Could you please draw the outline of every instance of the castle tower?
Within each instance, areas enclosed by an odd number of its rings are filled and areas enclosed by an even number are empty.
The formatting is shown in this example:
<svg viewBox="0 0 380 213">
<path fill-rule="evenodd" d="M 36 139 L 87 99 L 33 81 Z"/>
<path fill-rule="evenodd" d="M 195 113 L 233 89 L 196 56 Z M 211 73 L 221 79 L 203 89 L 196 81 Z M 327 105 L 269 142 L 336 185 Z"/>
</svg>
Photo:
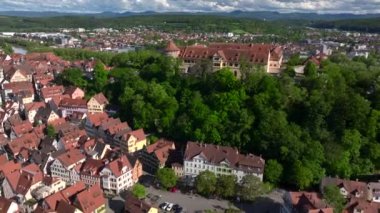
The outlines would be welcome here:
<svg viewBox="0 0 380 213">
<path fill-rule="evenodd" d="M 180 50 L 175 44 L 173 41 L 169 41 L 169 42 L 166 48 L 165 49 L 165 54 L 168 56 L 170 56 L 174 58 L 178 58 L 179 54 L 180 54 Z"/>
</svg>

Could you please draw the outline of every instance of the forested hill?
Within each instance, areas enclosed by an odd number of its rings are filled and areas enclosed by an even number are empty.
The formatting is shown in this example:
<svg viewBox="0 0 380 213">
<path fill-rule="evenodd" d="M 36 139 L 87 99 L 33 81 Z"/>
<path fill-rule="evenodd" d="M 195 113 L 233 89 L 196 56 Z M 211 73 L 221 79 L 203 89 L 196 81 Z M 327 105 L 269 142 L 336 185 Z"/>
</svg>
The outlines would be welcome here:
<svg viewBox="0 0 380 213">
<path fill-rule="evenodd" d="M 380 33 L 380 18 L 372 18 L 370 19 L 347 20 L 327 21 L 322 21 L 313 23 L 311 26 L 319 28 L 335 29 L 351 31 L 365 32 L 372 33 Z"/>
<path fill-rule="evenodd" d="M 364 16 L 352 16 L 348 14 L 339 15 L 321 15 L 315 14 L 311 16 L 316 18 L 309 18 L 308 14 L 294 13 L 286 15 L 272 12 L 272 17 L 269 12 L 261 14 L 255 13 L 257 17 L 245 12 L 234 11 L 236 12 L 225 14 L 214 13 L 210 14 L 205 13 L 189 14 L 170 13 L 164 14 L 151 13 L 122 15 L 116 16 L 107 13 L 95 14 L 87 14 L 82 16 L 70 14 L 59 14 L 59 16 L 33 17 L 0 16 L 0 31 L 55 31 L 59 28 L 85 28 L 89 29 L 106 27 L 107 28 L 123 29 L 127 27 L 146 26 L 168 31 L 179 30 L 191 32 L 236 32 L 259 33 L 283 35 L 289 34 L 289 28 L 296 29 L 305 26 L 310 26 L 320 28 L 335 28 L 343 30 L 347 30 L 369 32 L 380 32 L 380 18 L 363 19 Z M 369 17 L 375 17 L 378 15 L 366 15 Z M 287 18 L 280 19 L 281 15 Z"/>
<path fill-rule="evenodd" d="M 182 30 L 192 32 L 234 32 L 236 31 L 254 33 L 271 33 L 275 34 L 279 32 L 284 32 L 288 31 L 288 26 L 275 22 L 269 22 L 261 20 L 256 20 L 244 18 L 239 18 L 225 17 L 206 15 L 180 15 L 176 14 L 166 15 L 159 15 L 149 15 L 125 17 L 113 17 L 81 16 L 38 17 L 16 17 L 0 16 L 0 31 L 36 31 L 40 30 L 44 31 L 55 30 L 58 28 L 77 28 L 81 27 L 89 29 L 106 27 L 107 28 L 123 29 L 127 27 L 146 26 L 151 27 L 155 27 L 161 30 L 165 30 L 169 31 L 174 30 Z"/>
<path fill-rule="evenodd" d="M 262 155 L 266 162 L 265 179 L 272 183 L 306 189 L 318 184 L 321 178 L 327 175 L 348 178 L 363 174 L 372 174 L 380 169 L 380 56 L 371 56 L 367 59 L 348 60 L 345 56 L 333 56 L 323 63 L 323 68 L 319 70 L 311 63 L 306 68 L 306 76 L 301 80 L 294 80 L 294 74 L 290 69 L 279 78 L 267 74 L 258 67 L 242 66 L 243 80 L 236 79 L 231 71 L 226 69 L 211 74 L 212 64 L 201 62 L 193 68 L 193 75 L 180 75 L 177 61 L 155 52 L 139 51 L 115 55 L 107 62 L 116 67 L 108 73 L 101 65 L 95 67 L 95 80 L 85 80 L 80 70 L 65 70 L 60 78 L 63 84 L 79 86 L 86 90 L 86 94 L 103 92 L 112 103 L 120 107 L 120 118 L 125 120 L 134 128 L 142 128 L 157 137 L 164 137 L 184 143 L 189 140 L 238 147 L 242 152 Z M 65 56 L 64 51 L 60 55 Z"/>
</svg>

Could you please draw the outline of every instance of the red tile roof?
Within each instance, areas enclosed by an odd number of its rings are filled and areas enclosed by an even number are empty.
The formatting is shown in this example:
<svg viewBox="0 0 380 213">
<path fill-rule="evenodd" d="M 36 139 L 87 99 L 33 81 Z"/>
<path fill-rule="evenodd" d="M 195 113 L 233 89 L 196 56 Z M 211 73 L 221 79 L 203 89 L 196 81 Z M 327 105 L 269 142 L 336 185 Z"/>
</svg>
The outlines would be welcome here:
<svg viewBox="0 0 380 213">
<path fill-rule="evenodd" d="M 43 98 L 45 99 L 55 97 L 53 96 L 58 96 L 62 95 L 64 91 L 64 87 L 59 85 L 58 87 L 58 85 L 56 86 L 46 87 L 41 89 L 41 93 Z"/>
<path fill-rule="evenodd" d="M 70 204 L 72 204 L 71 199 L 73 196 L 86 189 L 86 187 L 84 183 L 80 181 L 73 185 L 64 189 L 63 190 L 56 193 L 45 198 L 44 201 L 47 205 L 49 209 L 54 210 L 56 210 L 58 202 L 60 201 L 64 201 Z"/>
<path fill-rule="evenodd" d="M 376 202 L 370 202 L 365 199 L 352 197 L 346 206 L 345 213 L 357 212 L 370 213 L 379 213 L 380 209 L 380 203 Z"/>
<path fill-rule="evenodd" d="M 204 144 L 193 142 L 188 142 L 186 148 L 185 154 L 184 156 L 185 160 L 190 160 L 194 157 L 200 155 L 204 157 L 208 161 L 214 164 L 218 164 L 224 161 L 227 161 L 231 167 L 249 171 L 253 170 L 257 173 L 263 173 L 265 164 L 265 160 L 260 157 L 256 156 L 252 154 L 244 155 L 240 154 L 238 150 L 235 148 L 225 146 L 221 146 L 210 144 Z"/>
<path fill-rule="evenodd" d="M 19 137 L 20 136 L 27 133 L 31 132 L 33 130 L 33 126 L 32 125 L 29 121 L 30 120 L 26 120 L 26 121 L 21 122 L 23 123 L 17 124 L 18 125 L 12 127 L 12 131 L 16 134 L 15 135 Z"/>
<path fill-rule="evenodd" d="M 64 136 L 60 138 L 60 141 L 62 141 L 66 149 L 72 148 L 76 147 L 79 140 L 83 137 L 87 137 L 87 134 L 85 130 L 75 129 L 74 131 L 70 131 L 64 134 Z"/>
<path fill-rule="evenodd" d="M 352 196 L 355 197 L 357 193 L 358 194 L 362 197 L 366 195 L 367 193 L 367 183 L 358 181 L 354 181 L 336 178 L 326 177 L 322 179 L 321 184 L 322 189 L 326 186 L 330 185 L 334 185 L 339 187 L 340 188 L 344 188 L 349 194 L 348 198 Z"/>
<path fill-rule="evenodd" d="M 3 213 L 7 213 L 13 201 L 5 198 L 6 197 L 0 197 L 0 212 Z"/>
<path fill-rule="evenodd" d="M 136 141 L 141 141 L 146 139 L 145 133 L 143 129 L 139 129 L 137 130 L 131 131 L 123 135 L 123 140 L 127 140 L 131 137 L 129 136 L 133 136 L 138 140 Z"/>
<path fill-rule="evenodd" d="M 208 47 L 204 46 L 190 46 L 182 48 L 179 57 L 186 60 L 190 60 L 211 59 L 215 55 L 222 57 L 226 61 L 230 63 L 240 63 L 241 59 L 244 58 L 249 62 L 257 64 L 267 64 L 269 57 L 273 60 L 278 60 L 282 55 L 282 51 L 281 47 L 276 46 L 267 44 L 233 44 L 217 43 L 215 44 L 210 44 Z"/>
<path fill-rule="evenodd" d="M 68 95 L 72 98 L 74 97 L 72 97 L 75 92 L 79 91 L 83 93 L 84 93 L 84 91 L 78 87 L 70 87 L 66 88 L 65 92 L 63 93 Z M 82 96 L 81 98 L 83 98 Z"/>
<path fill-rule="evenodd" d="M 74 99 L 68 98 L 64 98 L 60 101 L 59 106 L 59 107 L 68 108 L 87 108 L 87 104 L 86 100 L 82 99 Z"/>
<path fill-rule="evenodd" d="M 100 125 L 101 125 L 101 123 L 109 118 L 107 114 L 104 111 L 103 113 L 99 113 L 89 114 L 87 117 L 88 120 L 96 127 Z"/>
<path fill-rule="evenodd" d="M 131 163 L 130 163 L 128 159 L 124 154 L 123 156 L 111 162 L 107 165 L 106 164 L 106 168 L 110 169 L 113 174 L 117 177 L 125 173 L 122 172 L 123 168 L 127 168 L 126 171 L 128 171 L 132 169 Z"/>
<path fill-rule="evenodd" d="M 1 154 L 0 157 L 0 166 L 1 166 L 7 163 L 8 161 L 7 154 L 5 153 L 3 154 Z"/>
<path fill-rule="evenodd" d="M 321 195 L 317 193 L 313 192 L 289 192 L 291 202 L 294 208 L 301 212 L 305 212 L 326 213 L 333 213 L 333 208 L 330 208 L 323 200 Z"/>
<path fill-rule="evenodd" d="M 40 139 L 37 137 L 35 133 L 30 133 L 22 135 L 22 136 L 15 139 L 11 142 L 8 145 L 8 146 L 14 155 L 18 155 L 22 148 L 25 148 L 30 150 L 33 149 L 37 149 L 39 144 Z"/>
<path fill-rule="evenodd" d="M 108 99 L 105 97 L 103 93 L 99 93 L 94 96 L 93 97 L 98 103 L 102 105 L 107 104 L 109 103 Z"/>
<path fill-rule="evenodd" d="M 29 112 L 30 111 L 35 110 L 36 112 L 39 108 L 43 108 L 47 105 L 43 102 L 31 102 L 33 103 L 29 103 L 24 105 L 25 109 L 25 111 Z"/>
<path fill-rule="evenodd" d="M 79 209 L 83 211 L 83 213 L 91 213 L 95 211 L 97 209 L 106 204 L 106 200 L 103 196 L 103 192 L 98 184 L 96 184 L 91 187 L 81 192 L 77 195 L 77 201 Z"/>
<path fill-rule="evenodd" d="M 31 186 L 40 182 L 43 180 L 43 174 L 39 167 L 38 166 L 34 164 L 30 164 L 30 165 L 23 168 L 22 168 L 21 172 L 15 172 L 7 174 L 5 177 L 9 182 L 13 190 L 16 194 L 20 194 L 24 195 L 29 191 Z"/>
<path fill-rule="evenodd" d="M 97 176 L 102 168 L 104 167 L 103 161 L 101 160 L 97 160 L 89 158 L 82 164 L 81 170 L 81 174 L 95 176 Z"/>
<path fill-rule="evenodd" d="M 11 82 L 13 83 L 9 83 L 3 84 L 4 91 L 5 90 L 11 90 L 13 94 L 14 93 L 19 93 L 23 91 L 26 91 L 30 93 L 34 94 L 33 84 L 29 82 Z"/>
<path fill-rule="evenodd" d="M 165 49 L 166 52 L 177 52 L 181 50 L 177 47 L 173 41 L 169 41 L 169 42 Z"/>
<path fill-rule="evenodd" d="M 82 154 L 80 150 L 76 149 L 72 149 L 70 150 L 69 150 L 64 153 L 60 154 L 57 158 L 63 165 L 63 166 L 68 167 L 79 162 L 80 161 L 84 160 L 86 157 Z"/>
<path fill-rule="evenodd" d="M 18 172 L 21 168 L 21 164 L 20 163 L 16 163 L 13 161 L 10 161 L 6 162 L 7 163 L 1 165 L 0 169 L 0 173 L 3 173 L 3 175 L 9 174 L 14 172 Z"/>
<path fill-rule="evenodd" d="M 165 164 L 169 156 L 171 150 L 175 150 L 175 145 L 173 141 L 169 141 L 164 139 L 161 139 L 156 142 L 146 147 L 148 153 L 152 153 L 154 152 L 161 164 Z"/>
</svg>

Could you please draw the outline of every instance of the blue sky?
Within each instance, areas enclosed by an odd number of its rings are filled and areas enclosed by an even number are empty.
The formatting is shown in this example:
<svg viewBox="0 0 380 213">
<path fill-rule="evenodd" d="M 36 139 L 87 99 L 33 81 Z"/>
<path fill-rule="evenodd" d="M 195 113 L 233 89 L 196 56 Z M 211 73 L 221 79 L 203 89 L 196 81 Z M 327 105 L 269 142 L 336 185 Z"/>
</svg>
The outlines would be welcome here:
<svg viewBox="0 0 380 213">
<path fill-rule="evenodd" d="M 150 10 L 151 11 L 165 12 L 172 11 L 178 12 L 183 11 L 201 11 L 205 12 L 214 11 L 220 11 L 247 10 L 251 11 L 260 10 L 267 10 L 285 12 L 306 12 L 337 13 L 380 13 L 380 0 L 0 0 L 0 10 L 17 10 L 40 11 L 82 12 L 96 12 L 111 11 L 118 12 L 129 11 L 138 12 Z"/>
</svg>

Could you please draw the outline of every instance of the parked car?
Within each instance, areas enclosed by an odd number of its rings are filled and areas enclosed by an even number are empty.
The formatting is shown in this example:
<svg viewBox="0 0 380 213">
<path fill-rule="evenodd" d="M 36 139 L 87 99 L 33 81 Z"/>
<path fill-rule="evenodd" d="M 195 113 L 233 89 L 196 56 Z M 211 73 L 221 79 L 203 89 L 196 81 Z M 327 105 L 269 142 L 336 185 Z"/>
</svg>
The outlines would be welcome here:
<svg viewBox="0 0 380 213">
<path fill-rule="evenodd" d="M 165 210 L 167 209 L 165 208 L 167 208 L 169 203 L 167 202 L 163 202 L 165 203 L 161 203 L 159 206 L 160 209 Z"/>
<path fill-rule="evenodd" d="M 172 209 L 174 209 L 172 210 L 176 213 L 180 213 L 184 210 L 183 209 L 180 205 L 176 204 L 175 204 Z"/>
<path fill-rule="evenodd" d="M 182 207 L 177 208 L 174 212 L 176 213 L 180 213 L 184 212 Z"/>
<path fill-rule="evenodd" d="M 175 204 L 170 203 L 166 206 L 165 210 L 167 211 L 171 211 L 174 205 Z"/>
</svg>

